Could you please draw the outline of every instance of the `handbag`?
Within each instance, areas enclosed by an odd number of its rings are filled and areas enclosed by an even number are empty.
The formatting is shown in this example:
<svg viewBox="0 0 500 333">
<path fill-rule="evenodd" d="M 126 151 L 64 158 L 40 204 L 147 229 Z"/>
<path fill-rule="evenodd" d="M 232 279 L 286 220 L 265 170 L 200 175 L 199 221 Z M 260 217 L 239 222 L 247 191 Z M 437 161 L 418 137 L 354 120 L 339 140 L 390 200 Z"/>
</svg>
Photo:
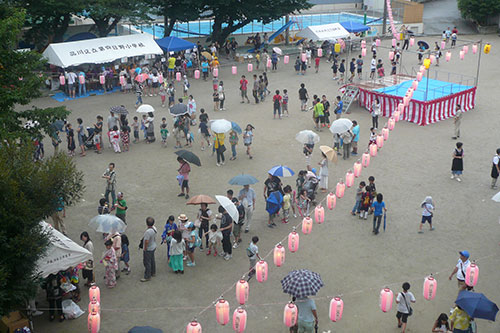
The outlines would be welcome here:
<svg viewBox="0 0 500 333">
<path fill-rule="evenodd" d="M 404 293 L 401 293 L 402 296 L 405 301 L 406 306 L 409 312 L 408 311 L 408 316 L 411 316 L 413 314 L 413 310 L 409 304 L 408 303 L 404 295 Z"/>
</svg>

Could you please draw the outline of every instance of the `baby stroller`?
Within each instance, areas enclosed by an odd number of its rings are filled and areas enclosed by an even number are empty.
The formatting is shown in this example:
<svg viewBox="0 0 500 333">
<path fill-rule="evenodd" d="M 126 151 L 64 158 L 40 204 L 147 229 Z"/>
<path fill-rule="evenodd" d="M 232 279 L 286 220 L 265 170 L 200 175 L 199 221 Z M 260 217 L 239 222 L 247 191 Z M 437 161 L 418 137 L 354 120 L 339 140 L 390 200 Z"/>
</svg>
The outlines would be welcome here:
<svg viewBox="0 0 500 333">
<path fill-rule="evenodd" d="M 319 183 L 319 181 L 317 177 L 316 176 L 312 176 L 307 178 L 303 185 L 303 189 L 305 189 L 308 197 L 313 205 L 316 205 L 315 200 L 314 202 L 316 195 L 316 190 Z"/>
<path fill-rule="evenodd" d="M 309 210 L 311 205 L 316 205 L 315 199 L 317 187 L 319 183 L 318 179 L 311 171 L 307 172 L 305 181 L 302 186 L 302 190 L 306 190 L 307 199 L 309 200 L 305 200 L 300 197 L 300 193 L 297 197 L 297 201 L 296 204 L 301 217 L 308 216 L 309 214 Z"/>
<path fill-rule="evenodd" d="M 90 127 L 87 127 L 86 129 L 88 133 L 88 135 L 83 134 L 83 139 L 84 145 L 86 149 L 91 149 L 96 148 L 94 141 L 95 131 L 95 129 Z"/>
</svg>

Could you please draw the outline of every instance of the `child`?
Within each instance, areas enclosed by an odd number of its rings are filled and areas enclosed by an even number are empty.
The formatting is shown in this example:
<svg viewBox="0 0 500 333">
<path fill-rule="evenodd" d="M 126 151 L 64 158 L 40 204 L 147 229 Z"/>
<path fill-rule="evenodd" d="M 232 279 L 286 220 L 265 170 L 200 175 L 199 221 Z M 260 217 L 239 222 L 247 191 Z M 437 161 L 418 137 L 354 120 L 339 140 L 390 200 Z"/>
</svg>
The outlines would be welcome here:
<svg viewBox="0 0 500 333">
<path fill-rule="evenodd" d="M 233 197 L 231 200 L 236 207 L 238 211 L 239 215 L 238 221 L 232 221 L 234 222 L 232 232 L 233 232 L 234 240 L 233 248 L 235 249 L 239 247 L 239 243 L 242 241 L 240 237 L 241 233 L 241 228 L 243 227 L 245 220 L 245 209 L 243 205 L 238 199 L 237 197 Z M 232 190 L 227 191 L 231 191 L 232 193 Z"/>
<path fill-rule="evenodd" d="M 255 267 L 257 260 L 257 259 L 262 260 L 262 259 L 259 254 L 257 244 L 259 240 L 259 236 L 252 236 L 252 241 L 249 245 L 246 251 L 249 259 L 250 266 L 247 281 L 249 281 L 255 274 Z"/>
<path fill-rule="evenodd" d="M 216 88 L 215 90 L 214 88 L 213 92 L 213 96 L 212 94 L 213 98 L 214 106 L 214 111 L 218 111 L 220 109 L 219 106 L 219 94 Z"/>
<path fill-rule="evenodd" d="M 172 83 L 170 83 L 168 87 L 166 92 L 168 96 L 168 106 L 170 107 L 174 105 L 175 99 L 175 89 Z"/>
<path fill-rule="evenodd" d="M 244 144 L 247 148 L 246 154 L 248 155 L 249 159 L 252 159 L 253 157 L 251 154 L 250 149 L 253 139 L 253 131 L 254 127 L 250 124 L 247 124 L 245 131 L 243 134 Z"/>
<path fill-rule="evenodd" d="M 175 222 L 175 219 L 173 215 L 170 215 L 167 220 L 165 224 L 164 230 L 162 234 L 162 239 L 161 244 L 166 243 L 167 245 L 167 257 L 170 258 L 170 246 L 172 238 L 173 233 L 177 230 L 178 230 L 177 225 Z"/>
<path fill-rule="evenodd" d="M 129 242 L 128 238 L 125 234 L 121 234 L 121 250 L 122 252 L 120 260 L 124 262 L 125 266 L 122 270 L 123 273 L 124 271 L 126 275 L 129 275 L 131 271 L 129 264 L 130 255 L 129 252 Z"/>
<path fill-rule="evenodd" d="M 351 212 L 351 213 L 354 217 L 356 214 L 360 213 L 361 203 L 362 199 L 363 189 L 365 188 L 366 184 L 364 181 L 361 181 L 356 191 L 355 204 Z"/>
<path fill-rule="evenodd" d="M 138 117 L 134 115 L 133 120 L 134 121 L 132 125 L 134 135 L 134 139 L 133 143 L 137 143 L 139 140 L 139 128 Z"/>
<path fill-rule="evenodd" d="M 367 220 L 369 208 L 370 208 L 371 202 L 372 199 L 370 186 L 366 186 L 364 189 L 361 194 L 361 198 L 360 209 L 359 218 Z"/>
<path fill-rule="evenodd" d="M 112 288 L 116 286 L 116 270 L 118 267 L 118 261 L 115 250 L 113 247 L 113 241 L 107 240 L 105 244 L 106 249 L 100 262 L 104 264 L 105 268 L 105 283 L 108 288 Z"/>
<path fill-rule="evenodd" d="M 161 106 L 164 107 L 165 107 L 166 93 L 166 89 L 164 84 L 161 84 L 159 89 L 159 93 L 161 100 Z"/>
<path fill-rule="evenodd" d="M 297 205 L 299 212 L 301 216 L 305 216 L 307 213 L 309 205 L 310 200 L 307 195 L 307 191 L 304 189 L 302 189 L 299 195 Z M 303 212 L 304 210 L 304 214 Z"/>
<path fill-rule="evenodd" d="M 105 198 L 101 198 L 99 201 L 99 205 L 97 209 L 99 215 L 110 214 L 109 205 Z"/>
<path fill-rule="evenodd" d="M 174 273 L 179 274 L 177 273 L 184 274 L 183 263 L 183 253 L 186 249 L 185 241 L 182 237 L 182 232 L 178 230 L 175 230 L 172 235 L 170 246 L 170 257 L 168 260 L 168 265 L 173 269 Z"/>
<path fill-rule="evenodd" d="M 417 302 L 414 296 L 410 291 L 409 293 L 410 285 L 407 281 L 402 285 L 403 291 L 398 294 L 396 298 L 397 308 L 397 315 L 396 315 L 398 322 L 398 327 L 402 328 L 403 333 L 406 331 L 407 321 L 408 317 L 412 314 L 411 303 Z"/>
<path fill-rule="evenodd" d="M 162 144 L 165 148 L 167 145 L 167 140 L 169 133 L 167 127 L 167 122 L 165 117 L 163 117 L 162 120 L 162 122 L 160 126 L 160 131 L 162 142 Z"/>
<path fill-rule="evenodd" d="M 333 59 L 332 67 L 331 67 L 333 71 L 333 80 L 337 80 L 338 79 L 337 77 L 338 65 L 337 58 L 336 55 Z"/>
<path fill-rule="evenodd" d="M 67 138 L 68 152 L 69 156 L 75 156 L 75 151 L 76 147 L 74 139 L 74 129 L 73 131 L 72 126 L 69 122 L 66 126 L 67 130 L 67 134 L 66 132 Z"/>
<path fill-rule="evenodd" d="M 205 149 L 204 144 L 206 140 L 206 142 L 208 147 L 212 146 L 211 145 L 210 140 L 210 134 L 208 130 L 208 126 L 206 122 L 200 121 L 199 127 L 200 133 L 202 137 L 200 141 L 201 149 L 203 152 Z M 204 109 L 201 109 L 202 114 L 204 113 Z"/>
<path fill-rule="evenodd" d="M 276 89 L 275 94 L 273 97 L 273 119 L 276 119 L 276 113 L 278 113 L 278 116 L 280 120 L 281 118 L 281 110 L 282 98 L 278 89 L 277 91 Z"/>
<path fill-rule="evenodd" d="M 457 39 L 457 35 L 454 31 L 451 36 L 451 47 L 454 48 L 456 44 Z"/>
<path fill-rule="evenodd" d="M 186 249 L 187 254 L 189 259 L 187 263 L 188 268 L 189 267 L 193 267 L 197 264 L 195 264 L 194 251 L 196 247 L 196 242 L 197 232 L 195 229 L 194 223 L 193 222 L 189 222 L 186 227 L 189 233 L 189 237 L 187 238 Z"/>
<path fill-rule="evenodd" d="M 222 235 L 221 231 L 218 231 L 218 228 L 216 224 L 212 224 L 208 233 L 209 248 L 206 254 L 206 255 L 210 255 L 213 252 L 214 257 L 216 257 L 218 253 L 217 248 L 217 246 L 221 244 L 222 239 Z"/>
<path fill-rule="evenodd" d="M 383 213 L 387 211 L 385 204 L 383 200 L 383 196 L 381 193 L 377 193 L 376 197 L 376 201 L 373 202 L 371 206 L 371 211 L 374 215 L 373 220 L 373 232 L 376 236 L 379 232 L 379 230 Z"/>
<path fill-rule="evenodd" d="M 263 74 L 264 86 L 265 84 L 264 88 L 265 88 L 264 92 L 266 96 L 272 92 L 268 89 L 268 87 L 269 81 L 267 75 L 265 71 Z"/>
<path fill-rule="evenodd" d="M 295 209 L 291 202 L 292 202 L 292 189 L 290 185 L 286 185 L 283 190 L 285 194 L 283 197 L 283 202 L 282 206 L 283 210 L 283 217 L 282 221 L 283 223 L 287 223 L 289 222 L 290 208 L 292 208 L 293 213 L 296 218 Z"/>
<path fill-rule="evenodd" d="M 392 66 L 391 71 L 391 75 L 396 75 L 397 68 L 397 64 L 396 61 L 392 61 L 391 64 Z"/>
<path fill-rule="evenodd" d="M 376 66 L 379 79 L 380 78 L 384 77 L 385 75 L 382 59 L 379 59 L 378 62 L 377 66 Z"/>
<path fill-rule="evenodd" d="M 345 73 L 345 59 L 342 59 L 339 67 L 340 79 L 338 82 L 339 85 L 344 83 Z"/>
<path fill-rule="evenodd" d="M 144 135 L 144 139 L 147 139 L 147 126 L 146 128 L 145 123 L 147 118 L 147 114 L 143 114 L 142 116 L 141 125 L 141 130 L 142 130 Z"/>
<path fill-rule="evenodd" d="M 202 69 L 203 79 L 205 81 L 207 81 L 208 76 L 208 72 L 209 66 L 208 61 L 205 59 L 204 58 L 201 65 Z"/>
<path fill-rule="evenodd" d="M 289 116 L 288 107 L 288 100 L 289 98 L 287 93 L 287 89 L 285 89 L 283 90 L 282 103 L 282 115 L 285 116 L 285 112 L 287 117 Z"/>
<path fill-rule="evenodd" d="M 119 145 L 120 135 L 120 131 L 118 130 L 118 126 L 115 125 L 112 130 L 109 134 L 111 143 L 113 146 L 115 154 L 116 153 L 121 153 L 120 144 Z"/>
<path fill-rule="evenodd" d="M 377 135 L 375 131 L 375 128 L 373 127 L 371 128 L 370 129 L 370 137 L 368 145 L 369 146 L 374 143 L 376 144 L 376 139 Z"/>
<path fill-rule="evenodd" d="M 299 56 L 297 56 L 294 67 L 297 75 L 301 74 L 300 73 L 301 65 L 301 61 Z"/>
<path fill-rule="evenodd" d="M 307 169 L 309 171 L 311 171 L 311 157 L 314 147 L 314 143 L 305 143 L 303 147 L 303 153 L 305 157 Z"/>
<path fill-rule="evenodd" d="M 255 56 L 256 66 L 256 70 L 259 70 L 260 60 L 261 60 L 260 51 L 257 51 L 256 55 Z"/>
<path fill-rule="evenodd" d="M 315 73 L 318 73 L 319 69 L 320 60 L 319 56 L 316 56 L 315 59 Z"/>
<path fill-rule="evenodd" d="M 338 156 L 342 156 L 341 149 L 341 142 L 340 135 L 338 133 L 334 133 L 333 136 L 334 149 L 337 153 Z"/>
<path fill-rule="evenodd" d="M 188 91 L 190 87 L 190 84 L 186 75 L 183 76 L 184 80 L 183 87 L 184 98 L 187 98 L 188 96 Z"/>
<path fill-rule="evenodd" d="M 363 63 L 364 63 L 361 55 L 360 54 L 357 60 L 356 59 L 357 71 L 359 80 L 363 79 L 362 78 L 362 71 Z"/>
<path fill-rule="evenodd" d="M 136 108 L 143 104 L 142 103 L 144 102 L 142 101 L 143 87 L 141 83 L 137 83 L 139 84 L 136 84 L 136 93 L 137 99 L 136 104 Z"/>
<path fill-rule="evenodd" d="M 375 182 L 374 184 L 375 179 L 374 176 L 369 176 L 369 178 L 368 179 L 371 192 L 372 198 L 375 198 L 377 194 L 376 187 Z"/>
<path fill-rule="evenodd" d="M 356 66 L 356 59 L 354 58 L 352 58 L 350 64 L 350 72 L 351 75 L 348 81 L 352 83 L 355 76 Z"/>
<path fill-rule="evenodd" d="M 125 118 L 125 121 L 122 122 L 121 133 L 121 140 L 125 151 L 129 151 L 130 135 L 130 127 L 128 126 L 128 122 Z"/>
<path fill-rule="evenodd" d="M 229 134 L 229 141 L 231 146 L 232 156 L 230 159 L 231 160 L 235 160 L 236 158 L 237 153 L 236 152 L 236 146 L 238 142 L 238 137 L 237 133 L 233 130 L 231 130 Z"/>
<path fill-rule="evenodd" d="M 431 196 L 427 196 L 421 205 L 421 208 L 423 208 L 421 223 L 419 229 L 418 233 L 423 233 L 422 228 L 425 223 L 428 222 L 431 231 L 435 229 L 432 225 L 432 220 L 434 207 L 433 203 L 432 198 Z"/>
</svg>

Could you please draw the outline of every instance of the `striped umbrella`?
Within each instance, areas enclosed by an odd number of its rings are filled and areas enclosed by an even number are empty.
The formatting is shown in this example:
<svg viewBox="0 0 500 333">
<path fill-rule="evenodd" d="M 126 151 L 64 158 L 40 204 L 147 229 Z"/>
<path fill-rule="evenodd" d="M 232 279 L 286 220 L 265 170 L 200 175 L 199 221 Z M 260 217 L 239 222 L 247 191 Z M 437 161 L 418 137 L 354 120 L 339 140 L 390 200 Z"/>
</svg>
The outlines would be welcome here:
<svg viewBox="0 0 500 333">
<path fill-rule="evenodd" d="M 268 173 L 274 176 L 283 177 L 290 177 L 294 175 L 294 171 L 290 168 L 286 166 L 280 165 L 276 166 L 275 166 L 268 171 Z"/>
<path fill-rule="evenodd" d="M 289 294 L 298 298 L 315 295 L 324 284 L 319 274 L 306 269 L 302 269 L 289 272 L 281 281 L 282 287 L 284 293 Z"/>
</svg>

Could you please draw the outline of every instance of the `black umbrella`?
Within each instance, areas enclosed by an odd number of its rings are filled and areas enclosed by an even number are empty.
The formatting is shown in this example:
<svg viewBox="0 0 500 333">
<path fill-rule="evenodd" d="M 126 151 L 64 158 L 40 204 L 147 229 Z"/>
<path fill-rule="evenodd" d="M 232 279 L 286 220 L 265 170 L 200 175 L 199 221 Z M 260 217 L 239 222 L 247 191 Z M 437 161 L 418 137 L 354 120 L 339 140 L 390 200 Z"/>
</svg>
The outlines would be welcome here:
<svg viewBox="0 0 500 333">
<path fill-rule="evenodd" d="M 187 105 L 186 105 L 182 103 L 177 103 L 179 104 L 176 104 L 170 108 L 170 114 L 174 116 L 180 116 L 188 113 L 188 110 Z"/>
<path fill-rule="evenodd" d="M 186 150 L 179 150 L 174 153 L 186 161 L 194 164 L 201 167 L 201 162 L 198 156 L 191 152 Z"/>
<path fill-rule="evenodd" d="M 425 49 L 429 49 L 429 46 L 427 42 L 423 41 L 418 41 L 417 44 L 419 47 L 423 47 Z"/>
<path fill-rule="evenodd" d="M 110 108 L 110 112 L 113 112 L 115 114 L 122 114 L 127 115 L 129 113 L 127 109 L 122 105 L 113 106 Z"/>
<path fill-rule="evenodd" d="M 150 326 L 136 326 L 134 327 L 127 332 L 130 333 L 161 333 L 164 332 L 160 329 L 154 328 Z"/>
</svg>

